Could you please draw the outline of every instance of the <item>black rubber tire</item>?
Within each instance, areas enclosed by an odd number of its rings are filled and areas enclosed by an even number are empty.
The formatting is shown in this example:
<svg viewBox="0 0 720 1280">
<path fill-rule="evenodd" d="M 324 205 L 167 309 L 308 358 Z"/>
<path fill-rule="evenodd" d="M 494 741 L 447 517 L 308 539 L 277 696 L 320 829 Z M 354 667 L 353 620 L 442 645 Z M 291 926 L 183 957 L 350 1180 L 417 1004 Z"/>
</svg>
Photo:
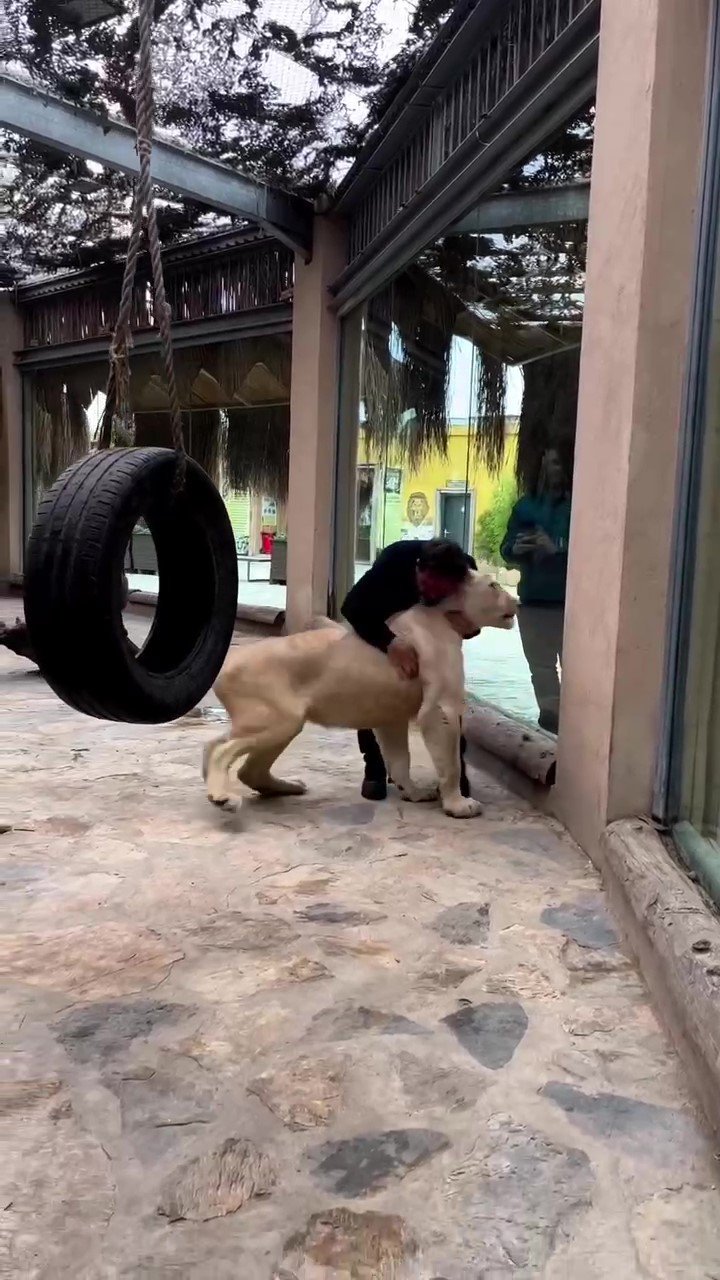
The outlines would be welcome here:
<svg viewBox="0 0 720 1280">
<path fill-rule="evenodd" d="M 111 450 L 93 454 L 66 470 L 41 503 L 27 549 L 24 584 L 26 622 L 42 676 L 66 703 L 85 714 L 103 719 L 140 723 L 163 723 L 188 713 L 205 695 L 217 677 L 229 647 L 236 618 L 238 573 L 234 537 L 227 510 L 215 485 L 198 464 L 188 457 L 184 487 L 175 491 L 176 455 L 172 450 L 148 447 Z M 122 620 L 124 555 L 137 519 L 144 518 L 153 538 L 158 559 L 159 591 L 154 622 L 140 651 L 130 644 Z"/>
</svg>

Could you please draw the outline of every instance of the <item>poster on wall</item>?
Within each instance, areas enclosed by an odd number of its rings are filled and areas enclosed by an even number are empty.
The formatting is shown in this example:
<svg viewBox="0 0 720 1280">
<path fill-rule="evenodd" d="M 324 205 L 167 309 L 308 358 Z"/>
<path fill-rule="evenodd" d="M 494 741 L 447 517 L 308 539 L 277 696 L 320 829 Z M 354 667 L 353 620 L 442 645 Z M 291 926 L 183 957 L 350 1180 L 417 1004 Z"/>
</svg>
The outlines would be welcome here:
<svg viewBox="0 0 720 1280">
<path fill-rule="evenodd" d="M 434 527 L 429 500 L 425 492 L 421 491 L 414 491 L 408 496 L 405 512 L 405 521 L 401 535 L 404 540 L 416 539 L 429 540 L 434 536 Z"/>
</svg>

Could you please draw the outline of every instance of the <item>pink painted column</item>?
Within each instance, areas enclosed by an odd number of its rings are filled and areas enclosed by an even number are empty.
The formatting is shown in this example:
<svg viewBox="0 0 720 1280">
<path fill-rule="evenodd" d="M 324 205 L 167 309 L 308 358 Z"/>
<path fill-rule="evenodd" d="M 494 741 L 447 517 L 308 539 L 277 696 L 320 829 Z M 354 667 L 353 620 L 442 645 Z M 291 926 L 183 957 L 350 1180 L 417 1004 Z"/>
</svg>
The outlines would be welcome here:
<svg viewBox="0 0 720 1280">
<path fill-rule="evenodd" d="M 581 844 L 593 855 L 605 826 L 618 817 L 649 812 L 659 731 L 679 426 L 689 324 L 702 151 L 702 127 L 711 0 L 604 0 L 590 212 L 588 259 L 565 634 L 557 795 L 558 812 Z"/>
<path fill-rule="evenodd" d="M 21 317 L 8 294 L 0 298 L 0 583 L 22 572 L 23 546 L 23 454 L 22 381 L 18 370 L 14 363 L 14 352 L 23 346 L 23 331 Z"/>
<path fill-rule="evenodd" d="M 316 614 L 326 614 L 331 560 L 333 496 L 337 425 L 339 340 L 340 324 L 332 308 L 329 288 L 346 263 L 346 226 L 322 215 L 315 217 L 313 255 L 309 264 L 296 257 L 293 314 L 289 487 L 287 514 L 288 545 L 287 592 L 287 630 L 298 630 Z"/>
</svg>

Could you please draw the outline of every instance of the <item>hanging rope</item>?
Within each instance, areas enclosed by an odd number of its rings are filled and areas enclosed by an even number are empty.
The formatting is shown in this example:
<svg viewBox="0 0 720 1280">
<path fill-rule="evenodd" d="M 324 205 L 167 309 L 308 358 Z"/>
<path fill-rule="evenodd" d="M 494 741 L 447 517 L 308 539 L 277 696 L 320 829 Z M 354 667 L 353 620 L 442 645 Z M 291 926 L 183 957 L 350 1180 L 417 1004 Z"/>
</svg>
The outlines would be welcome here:
<svg viewBox="0 0 720 1280">
<path fill-rule="evenodd" d="M 181 413 L 175 377 L 172 344 L 170 308 L 166 297 L 151 171 L 154 101 L 152 61 L 153 0 L 138 0 L 139 50 L 136 77 L 136 127 L 139 174 L 134 193 L 131 231 L 123 278 L 117 322 L 110 346 L 110 368 L 106 392 L 106 401 L 98 439 L 98 448 L 110 448 L 113 421 L 118 420 L 124 427 L 131 427 L 129 350 L 132 345 L 132 309 L 135 279 L 142 238 L 144 213 L 147 220 L 147 233 L 153 283 L 155 322 L 159 333 L 162 363 L 170 408 L 172 443 L 178 454 L 178 482 L 184 478 L 186 460 Z"/>
</svg>

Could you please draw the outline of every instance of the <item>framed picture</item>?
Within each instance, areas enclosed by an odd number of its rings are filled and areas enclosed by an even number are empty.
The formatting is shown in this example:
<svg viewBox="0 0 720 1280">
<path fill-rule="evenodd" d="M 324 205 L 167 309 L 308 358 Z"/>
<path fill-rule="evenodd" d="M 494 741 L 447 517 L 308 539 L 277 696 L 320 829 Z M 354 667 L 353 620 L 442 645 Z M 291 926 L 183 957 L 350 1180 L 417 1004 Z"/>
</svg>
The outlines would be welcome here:
<svg viewBox="0 0 720 1280">
<path fill-rule="evenodd" d="M 402 476 L 402 470 L 399 468 L 387 468 L 385 472 L 384 489 L 385 493 L 399 495 L 401 490 Z"/>
</svg>

